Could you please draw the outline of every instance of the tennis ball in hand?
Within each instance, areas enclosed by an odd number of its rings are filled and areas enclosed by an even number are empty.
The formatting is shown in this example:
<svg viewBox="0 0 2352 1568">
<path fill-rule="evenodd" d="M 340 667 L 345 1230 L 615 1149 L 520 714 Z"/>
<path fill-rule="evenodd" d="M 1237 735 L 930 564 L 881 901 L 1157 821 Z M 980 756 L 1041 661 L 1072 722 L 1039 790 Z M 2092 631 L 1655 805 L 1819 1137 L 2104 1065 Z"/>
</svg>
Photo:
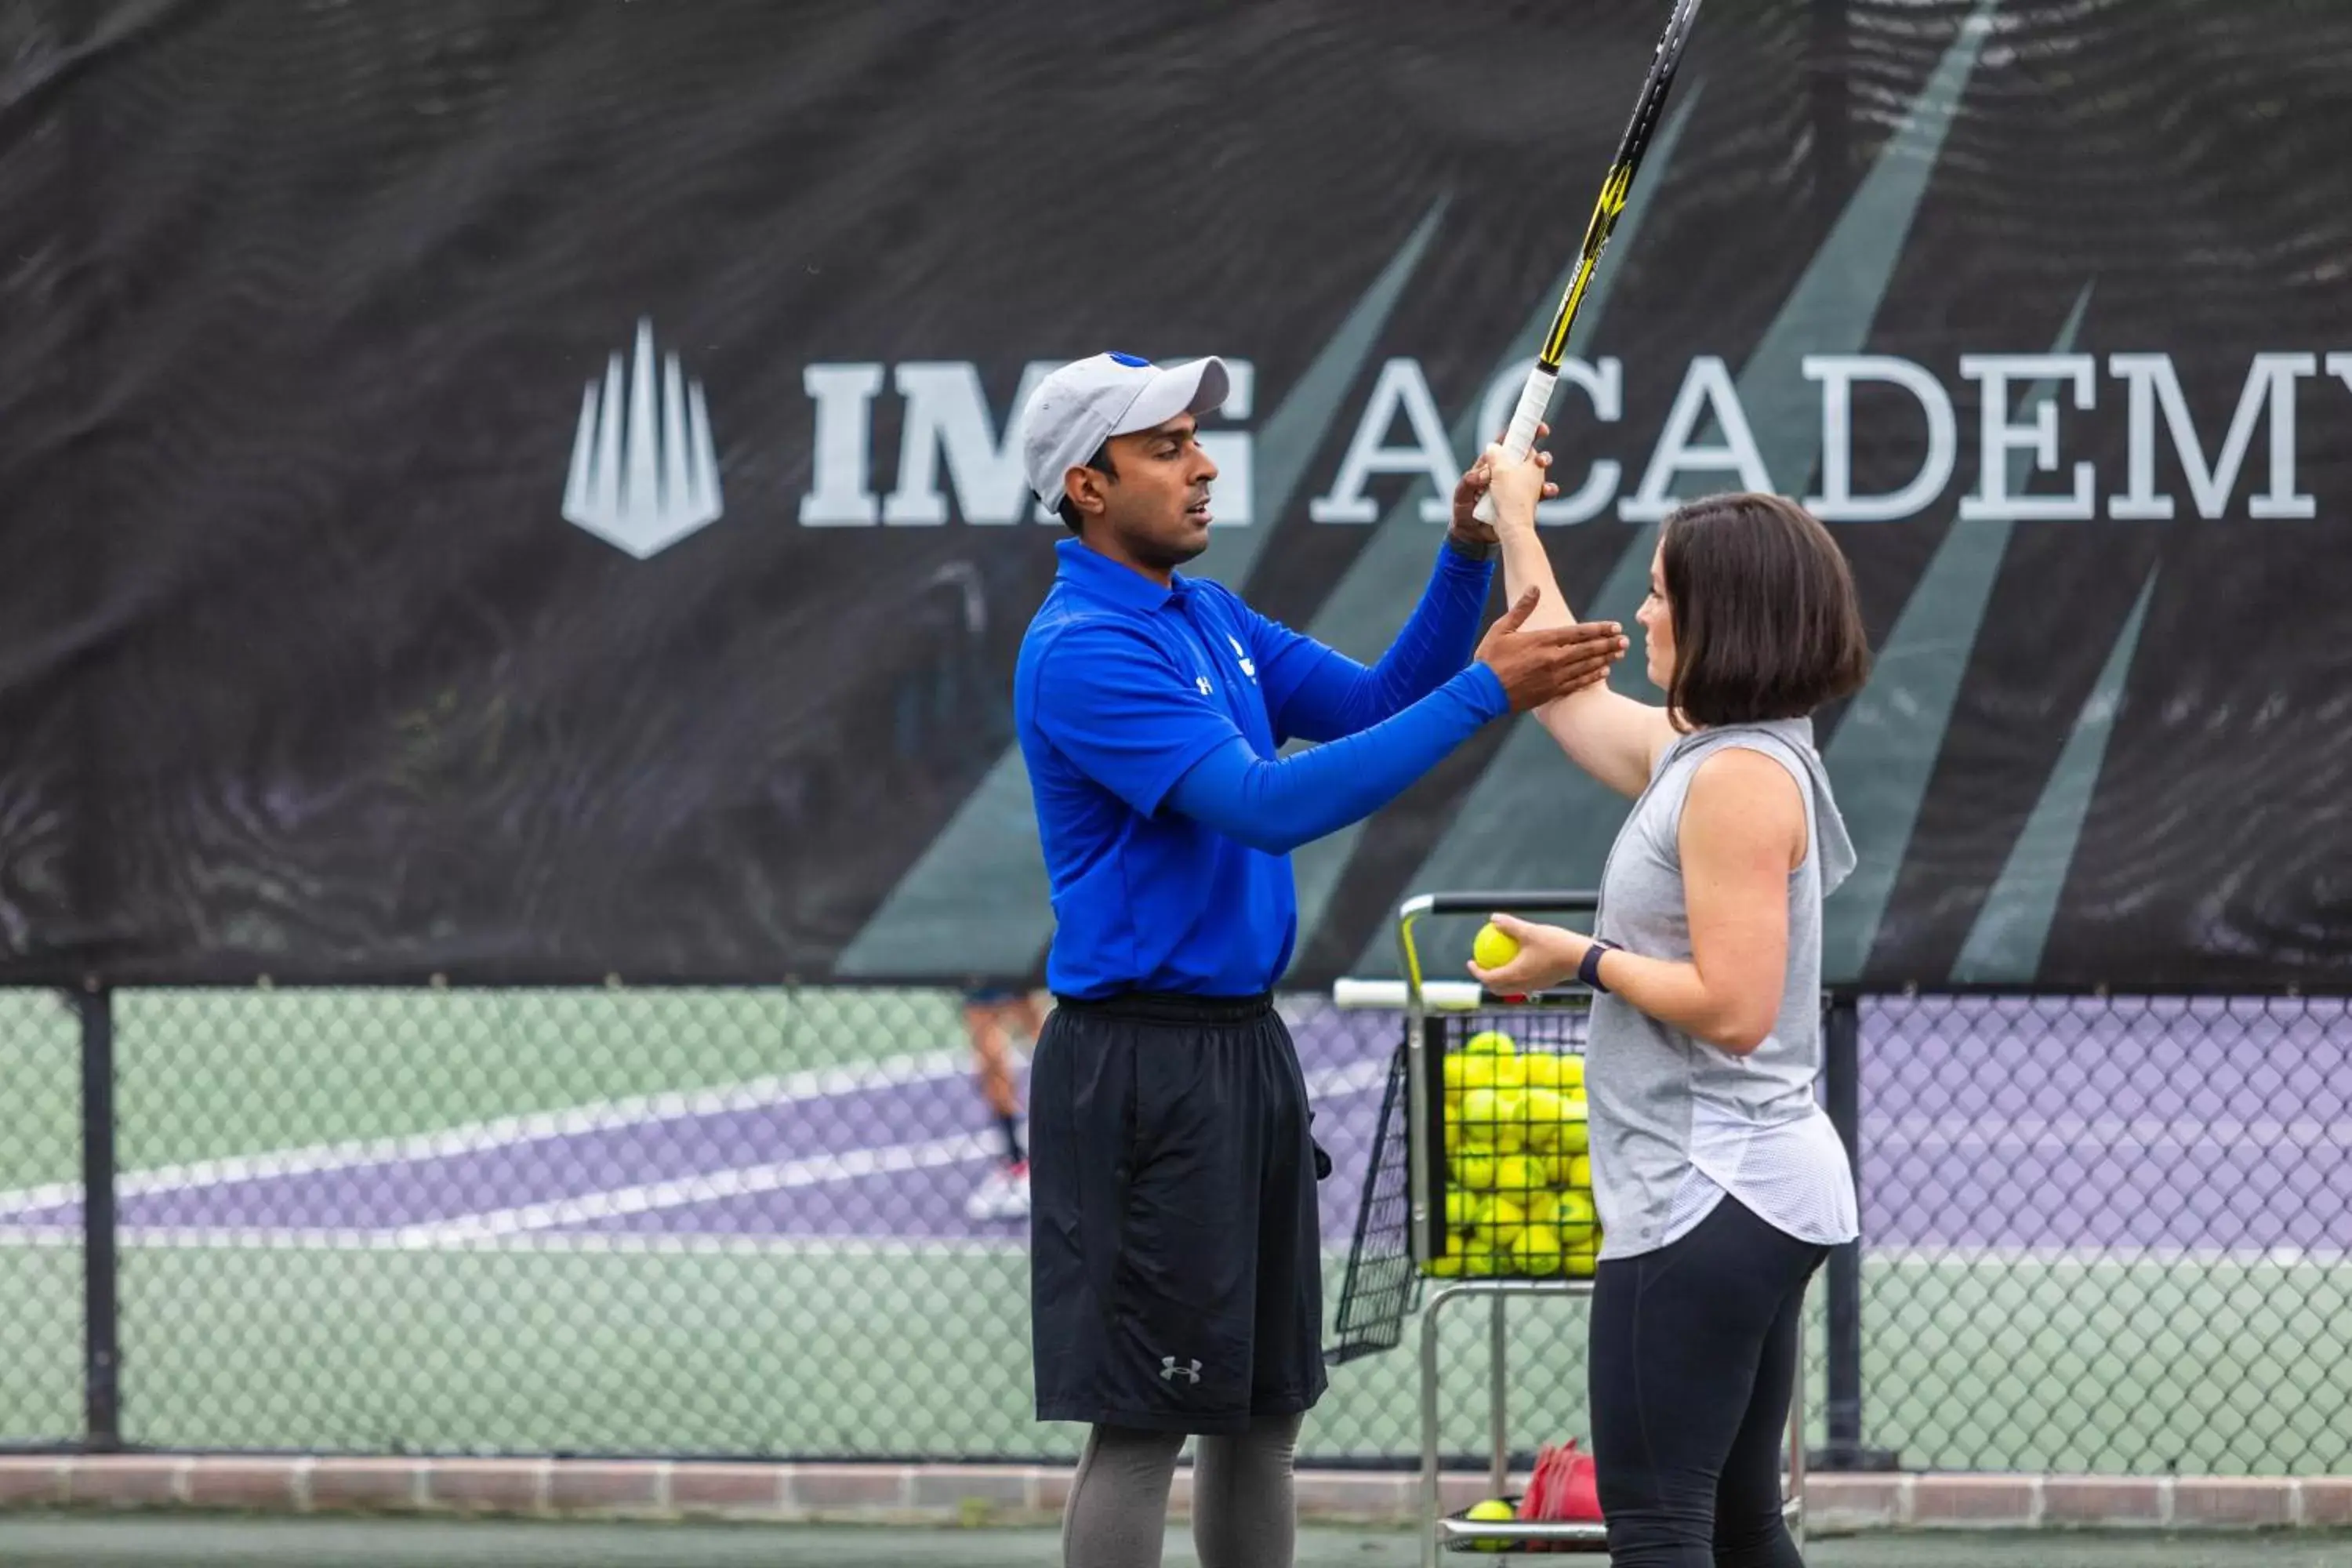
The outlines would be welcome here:
<svg viewBox="0 0 2352 1568">
<path fill-rule="evenodd" d="M 1492 970 L 1507 963 L 1521 951 L 1519 942 L 1490 921 L 1480 929 L 1474 940 L 1472 959 L 1480 968 Z"/>
</svg>

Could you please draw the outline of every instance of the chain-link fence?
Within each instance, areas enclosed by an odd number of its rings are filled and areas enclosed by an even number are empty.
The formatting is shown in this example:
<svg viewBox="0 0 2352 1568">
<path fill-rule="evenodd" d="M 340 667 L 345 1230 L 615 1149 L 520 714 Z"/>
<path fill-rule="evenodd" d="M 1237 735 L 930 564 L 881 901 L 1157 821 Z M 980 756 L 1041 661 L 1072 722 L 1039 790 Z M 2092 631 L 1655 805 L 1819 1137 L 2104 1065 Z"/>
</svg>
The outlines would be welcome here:
<svg viewBox="0 0 2352 1568">
<path fill-rule="evenodd" d="M 0 1209 L 0 1440 L 310 1450 L 1068 1458 L 1081 1434 L 1031 1418 L 1024 1223 L 985 1201 L 1007 1151 L 979 1086 L 957 992 L 815 988 L 727 991 L 128 991 L 91 999 L 0 993 L 10 1083 Z M 2352 1461 L 2352 1270 L 2340 1257 L 2352 1223 L 2352 1017 L 2341 1001 L 1867 999 L 1861 1004 L 1859 1114 L 1865 1232 L 1855 1313 L 1837 1332 L 1825 1284 L 1808 1326 L 1810 1422 L 1816 1444 L 1880 1451 L 1902 1467 L 2312 1473 Z M 1296 995 L 1284 1001 L 1336 1169 L 1324 1192 L 1328 1306 L 1336 1317 L 1402 1019 Z M 89 1396 L 83 1243 L 84 1059 L 110 1027 L 121 1403 Z M 1316 1463 L 1405 1463 L 1418 1447 L 1411 1342 L 1343 1362 L 1304 1439 Z M 1514 1304 L 1509 1371 L 1517 1447 L 1584 1433 L 1582 1308 Z M 1443 1447 L 1468 1461 L 1485 1444 L 1484 1321 L 1448 1324 Z M 1842 1365 L 1859 1376 L 1860 1407 L 1832 1432 L 1823 1398 Z"/>
<path fill-rule="evenodd" d="M 0 1446 L 63 1442 L 85 1431 L 84 1261 L 80 1226 L 23 1227 L 13 1212 L 0 1217 L 6 1237 L 0 1241 Z M 51 993 L 0 990 L 0 1184 L 12 1206 L 23 1201 L 78 1202 L 80 1192 L 82 1030 L 72 1002 Z"/>
<path fill-rule="evenodd" d="M 2150 1473 L 2323 1473 L 2352 1462 L 2352 1005 L 2336 998 L 1885 998 L 1864 1003 L 1860 1085 L 1865 1250 L 1862 1337 L 1866 1440 L 1910 1468 Z"/>
</svg>

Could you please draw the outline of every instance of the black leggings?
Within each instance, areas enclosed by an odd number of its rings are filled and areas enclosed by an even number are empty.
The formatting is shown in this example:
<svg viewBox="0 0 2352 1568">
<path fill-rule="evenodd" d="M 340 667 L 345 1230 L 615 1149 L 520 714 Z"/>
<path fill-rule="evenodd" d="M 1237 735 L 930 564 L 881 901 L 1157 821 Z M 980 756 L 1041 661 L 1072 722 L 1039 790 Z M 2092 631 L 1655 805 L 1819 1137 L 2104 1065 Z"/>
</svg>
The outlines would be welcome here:
<svg viewBox="0 0 2352 1568">
<path fill-rule="evenodd" d="M 1780 1477 L 1804 1290 L 1829 1250 L 1782 1233 L 1727 1194 L 1696 1228 L 1665 1248 L 1599 1265 L 1592 1300 L 1589 1378 L 1596 1476 L 1611 1563 L 1618 1568 L 1802 1568 L 1781 1513 Z"/>
</svg>

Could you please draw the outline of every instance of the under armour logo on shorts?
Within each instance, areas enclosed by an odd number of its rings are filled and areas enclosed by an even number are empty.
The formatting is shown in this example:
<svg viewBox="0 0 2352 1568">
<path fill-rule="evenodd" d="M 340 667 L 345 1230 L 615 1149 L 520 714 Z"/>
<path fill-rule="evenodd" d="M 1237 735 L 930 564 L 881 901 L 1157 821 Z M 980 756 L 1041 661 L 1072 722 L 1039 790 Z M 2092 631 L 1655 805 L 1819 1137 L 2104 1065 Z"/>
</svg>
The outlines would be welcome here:
<svg viewBox="0 0 2352 1568">
<path fill-rule="evenodd" d="M 1202 1362 L 1197 1359 L 1191 1360 L 1188 1365 L 1180 1365 L 1176 1358 L 1172 1356 L 1163 1356 L 1160 1375 L 1164 1381 L 1171 1381 L 1181 1376 L 1185 1378 L 1197 1386 L 1201 1379 Z"/>
</svg>

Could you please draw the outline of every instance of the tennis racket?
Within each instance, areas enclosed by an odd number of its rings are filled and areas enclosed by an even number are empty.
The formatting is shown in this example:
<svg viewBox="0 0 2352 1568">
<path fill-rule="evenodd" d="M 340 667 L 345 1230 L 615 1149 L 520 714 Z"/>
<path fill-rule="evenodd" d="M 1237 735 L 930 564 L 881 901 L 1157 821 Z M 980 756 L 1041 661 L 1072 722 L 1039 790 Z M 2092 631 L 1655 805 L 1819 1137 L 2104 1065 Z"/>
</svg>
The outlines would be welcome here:
<svg viewBox="0 0 2352 1568">
<path fill-rule="evenodd" d="M 1654 134 L 1703 0 L 1677 0 L 1654 55 L 1634 110 L 1589 221 L 1580 258 L 1541 343 L 1536 364 L 1530 371 L 1502 445 L 1514 458 L 1526 456 L 1548 411 L 1574 320 L 1629 195 L 1639 165 Z M 1481 496 L 1474 514 L 1482 523 L 1494 521 L 1491 494 Z"/>
</svg>

